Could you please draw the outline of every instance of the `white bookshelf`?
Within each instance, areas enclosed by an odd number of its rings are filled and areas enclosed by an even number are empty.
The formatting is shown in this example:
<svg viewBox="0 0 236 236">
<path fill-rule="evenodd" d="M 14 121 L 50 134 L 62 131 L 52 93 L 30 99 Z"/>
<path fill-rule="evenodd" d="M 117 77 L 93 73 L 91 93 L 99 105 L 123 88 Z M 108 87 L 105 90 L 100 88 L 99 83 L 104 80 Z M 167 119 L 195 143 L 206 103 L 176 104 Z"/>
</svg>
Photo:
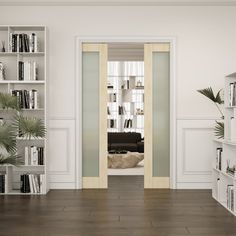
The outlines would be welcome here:
<svg viewBox="0 0 236 236">
<path fill-rule="evenodd" d="M 129 62 L 116 62 L 118 66 L 114 71 L 108 69 L 108 84 L 114 87 L 108 90 L 108 102 L 107 106 L 109 107 L 110 114 L 108 114 L 108 132 L 138 132 L 142 134 L 142 138 L 144 135 L 144 83 L 143 62 L 131 62 L 129 65 Z M 109 100 L 109 94 L 116 94 L 116 102 Z M 132 126 L 124 127 L 125 120 L 132 120 Z M 113 128 L 110 127 L 110 119 L 113 119 L 115 124 Z M 124 113 L 119 114 L 119 106 L 124 108 Z M 108 68 L 112 68 L 109 65 L 110 62 L 108 62 Z M 138 86 L 140 82 L 142 86 Z M 138 108 L 141 112 L 138 112 Z M 134 64 L 137 63 L 137 65 Z"/>
<path fill-rule="evenodd" d="M 236 140 L 233 139 L 233 133 L 235 129 L 234 128 L 236 124 L 234 118 L 232 121 L 232 117 L 236 118 L 236 105 L 230 105 L 230 83 L 236 83 L 236 72 L 225 77 L 224 100 L 224 124 L 225 128 L 224 135 L 224 139 L 218 140 L 220 139 L 214 139 L 214 149 L 216 154 L 217 148 L 222 148 L 221 161 L 221 169 L 218 168 L 216 158 L 217 154 L 214 155 L 213 166 L 213 173 L 212 196 L 216 200 L 230 212 L 234 215 L 236 215 L 236 175 L 233 175 L 227 172 L 227 166 L 232 167 L 236 164 Z M 233 205 L 232 209 L 228 206 L 227 201 L 229 201 L 227 191 L 227 186 L 232 186 L 233 198 L 232 196 L 233 201 Z"/>
<path fill-rule="evenodd" d="M 47 130 L 47 55 L 47 29 L 45 26 L 19 25 L 9 25 L 7 26 L 0 26 L 0 61 L 4 64 L 6 75 L 5 80 L 0 80 L 0 92 L 8 93 L 12 90 L 37 90 L 38 94 L 38 107 L 35 109 L 22 109 L 21 112 L 25 115 L 31 117 L 37 117 L 43 120 Z M 48 173 L 47 169 L 48 165 L 47 146 L 47 132 L 46 137 L 42 138 L 28 139 L 20 137 L 17 138 L 17 153 L 24 161 L 25 153 L 25 146 L 29 146 L 44 147 L 44 161 L 43 165 L 27 165 L 24 163 L 18 166 L 4 165 L 6 166 L 0 166 L 0 174 L 5 174 L 5 192 L 0 195 L 39 195 L 46 194 L 49 190 L 48 178 L 47 177 Z M 37 34 L 38 46 L 38 50 L 34 52 L 19 52 L 19 50 L 13 53 L 10 49 L 10 34 L 25 34 L 30 35 L 33 33 Z M 40 193 L 21 193 L 20 188 L 20 175 L 27 174 L 44 175 Z M 35 62 L 37 66 L 37 80 L 19 80 L 19 61 L 27 62 L 26 61 Z M 11 115 L 11 111 L 0 109 L 0 117 L 7 121 Z M 5 41 L 5 47 L 6 51 L 2 53 L 2 46 L 1 41 Z"/>
</svg>

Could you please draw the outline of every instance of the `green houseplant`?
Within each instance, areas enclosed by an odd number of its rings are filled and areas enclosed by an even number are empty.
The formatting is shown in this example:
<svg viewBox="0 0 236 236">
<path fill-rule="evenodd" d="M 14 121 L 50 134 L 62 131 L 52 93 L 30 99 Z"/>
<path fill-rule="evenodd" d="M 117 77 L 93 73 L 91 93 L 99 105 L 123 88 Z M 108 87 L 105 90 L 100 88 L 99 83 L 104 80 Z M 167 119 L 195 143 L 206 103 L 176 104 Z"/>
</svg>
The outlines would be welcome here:
<svg viewBox="0 0 236 236">
<path fill-rule="evenodd" d="M 207 88 L 198 90 L 197 90 L 198 92 L 206 97 L 212 101 L 215 105 L 220 114 L 222 120 L 224 119 L 224 117 L 223 113 L 221 109 L 221 105 L 225 102 L 224 101 L 221 96 L 221 91 L 223 90 L 219 90 L 215 95 L 212 88 L 210 87 Z M 216 124 L 214 129 L 215 135 L 217 138 L 222 139 L 224 138 L 224 123 L 223 121 L 216 121 Z"/>
<path fill-rule="evenodd" d="M 11 118 L 11 120 L 7 122 L 3 121 L 0 124 L 0 165 L 4 165 L 8 164 L 13 165 L 21 164 L 20 156 L 16 155 L 17 147 L 17 138 L 22 137 L 30 140 L 30 139 L 34 138 L 36 139 L 45 137 L 46 131 L 45 126 L 42 120 L 37 118 L 31 117 L 25 117 L 22 112 L 18 104 L 17 98 L 10 95 L 6 93 L 0 93 L 0 108 L 4 111 L 13 111 Z"/>
</svg>

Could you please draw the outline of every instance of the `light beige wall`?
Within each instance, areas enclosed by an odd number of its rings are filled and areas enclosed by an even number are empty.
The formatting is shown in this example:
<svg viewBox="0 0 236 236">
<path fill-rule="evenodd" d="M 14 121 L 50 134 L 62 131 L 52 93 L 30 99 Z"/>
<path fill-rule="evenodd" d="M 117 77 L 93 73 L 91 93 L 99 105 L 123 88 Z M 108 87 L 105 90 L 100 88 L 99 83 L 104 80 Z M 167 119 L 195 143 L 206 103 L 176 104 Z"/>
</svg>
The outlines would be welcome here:
<svg viewBox="0 0 236 236">
<path fill-rule="evenodd" d="M 236 7 L 231 6 L 227 7 L 183 7 L 179 6 L 173 7 L 143 6 L 131 7 L 116 7 L 96 6 L 92 7 L 86 6 L 82 7 L 78 6 L 46 6 L 34 7 L 0 6 L 0 24 L 18 24 L 33 25 L 38 24 L 48 26 L 49 32 L 49 94 L 51 127 L 59 119 L 60 129 L 71 130 L 67 127 L 75 127 L 75 36 L 155 36 L 170 36 L 176 37 L 176 67 L 177 89 L 177 118 L 182 119 L 207 119 L 219 115 L 213 105 L 195 91 L 199 89 L 212 85 L 215 90 L 223 87 L 224 76 L 235 71 L 236 51 L 236 33 L 235 29 L 236 15 Z M 74 151 L 68 158 L 66 146 L 60 157 L 54 158 L 52 177 L 55 187 L 74 186 L 75 178 L 75 164 L 75 156 Z M 62 158 L 61 166 L 57 168 L 57 158 Z M 67 133 L 71 136 L 70 141 L 74 139 L 74 133 Z M 65 184 L 62 183 L 65 178 Z M 60 139 L 64 140 L 64 136 Z M 56 132 L 55 130 L 49 132 Z"/>
<path fill-rule="evenodd" d="M 178 116 L 213 116 L 217 114 L 214 108 L 194 91 L 197 89 L 211 85 L 216 88 L 223 87 L 223 75 L 235 71 L 236 47 L 236 33 L 234 29 L 236 20 L 235 7 L 117 7 L 57 7 L 53 6 L 49 7 L 5 7 L 1 6 L 0 24 L 43 24 L 49 27 L 50 77 L 50 117 L 75 117 L 74 103 L 75 49 L 75 43 L 74 36 L 79 35 L 98 36 L 102 35 L 119 36 L 131 35 L 152 36 L 173 36 L 177 38 L 177 58 L 176 68 L 178 84 L 177 85 L 178 99 L 177 103 L 178 107 L 177 112 Z M 62 108 L 61 104 L 62 100 L 67 105 Z"/>
</svg>

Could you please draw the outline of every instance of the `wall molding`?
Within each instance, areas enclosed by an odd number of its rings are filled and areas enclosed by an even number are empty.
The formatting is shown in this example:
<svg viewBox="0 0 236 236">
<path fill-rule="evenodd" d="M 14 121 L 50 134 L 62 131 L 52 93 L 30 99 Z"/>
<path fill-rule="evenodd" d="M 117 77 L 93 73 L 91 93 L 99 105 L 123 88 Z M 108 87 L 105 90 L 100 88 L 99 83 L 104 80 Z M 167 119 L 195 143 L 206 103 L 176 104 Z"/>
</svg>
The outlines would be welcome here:
<svg viewBox="0 0 236 236">
<path fill-rule="evenodd" d="M 158 0 L 154 1 L 110 1 L 88 1 L 84 0 L 70 1 L 64 1 L 66 0 L 61 1 L 55 0 L 57 1 L 0 1 L 0 6 L 236 6 L 236 2 L 235 0 L 231 1 L 225 1 L 221 0 L 215 1 L 189 1 L 191 0 L 180 1 L 176 0 L 176 1 L 163 1 Z"/>
<path fill-rule="evenodd" d="M 193 127 L 195 128 L 184 128 L 182 129 L 183 135 L 182 133 L 183 139 L 182 137 L 183 142 L 182 145 L 183 151 L 182 156 L 183 154 L 183 167 L 182 174 L 185 175 L 211 175 L 211 171 L 195 171 L 197 170 L 193 171 L 193 170 L 191 171 L 187 170 L 187 166 L 186 161 L 187 163 L 186 156 L 187 156 L 185 152 L 186 148 L 185 149 L 186 141 L 185 143 L 186 139 L 186 133 L 187 131 L 191 132 L 189 131 L 194 131 L 198 130 L 199 131 L 203 131 L 207 130 L 212 131 L 212 128 L 208 127 L 210 128 L 205 127 L 201 128 L 197 128 Z"/>
<path fill-rule="evenodd" d="M 52 135 L 49 139 L 49 164 L 50 162 L 49 169 L 49 181 L 51 189 L 76 189 L 76 174 L 75 167 L 76 169 L 75 146 L 75 121 L 73 120 L 59 119 L 61 120 L 49 120 L 49 135 Z"/>
<path fill-rule="evenodd" d="M 177 172 L 177 188 L 192 189 L 206 189 L 211 188 L 211 176 L 212 172 L 211 168 L 212 166 L 211 164 L 214 153 L 213 140 L 213 132 L 214 120 L 178 120 L 177 125 Z"/>
</svg>

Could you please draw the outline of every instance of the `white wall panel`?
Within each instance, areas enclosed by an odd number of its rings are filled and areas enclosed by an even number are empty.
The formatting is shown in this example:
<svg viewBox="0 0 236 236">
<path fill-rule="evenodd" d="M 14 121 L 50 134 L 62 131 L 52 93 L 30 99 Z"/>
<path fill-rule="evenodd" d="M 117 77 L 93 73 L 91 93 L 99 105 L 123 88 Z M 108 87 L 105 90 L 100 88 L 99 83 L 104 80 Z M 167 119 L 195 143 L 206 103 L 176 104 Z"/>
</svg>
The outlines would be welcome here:
<svg viewBox="0 0 236 236">
<path fill-rule="evenodd" d="M 51 188 L 75 188 L 75 120 L 50 120 L 49 127 L 49 169 L 49 178 Z"/>
<path fill-rule="evenodd" d="M 177 125 L 177 188 L 210 188 L 211 178 L 212 163 L 213 153 L 213 128 L 215 121 L 213 120 L 178 120 Z"/>
</svg>

